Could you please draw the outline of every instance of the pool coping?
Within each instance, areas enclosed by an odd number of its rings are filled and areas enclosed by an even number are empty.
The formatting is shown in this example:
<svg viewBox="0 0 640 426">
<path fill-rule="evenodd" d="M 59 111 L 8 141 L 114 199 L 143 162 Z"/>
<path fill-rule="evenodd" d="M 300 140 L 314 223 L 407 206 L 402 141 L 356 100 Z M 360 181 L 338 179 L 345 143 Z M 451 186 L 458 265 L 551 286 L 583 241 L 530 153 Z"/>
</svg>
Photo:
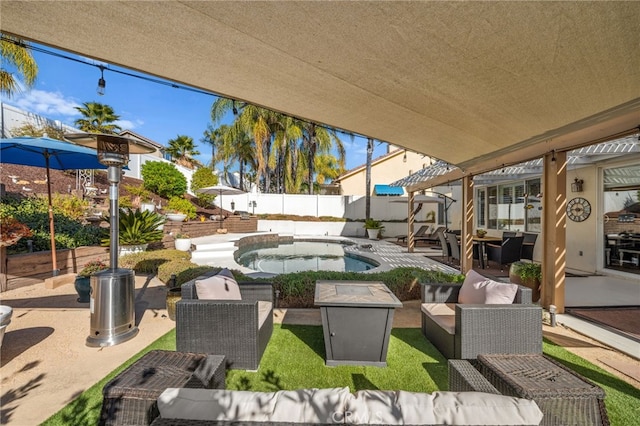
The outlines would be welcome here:
<svg viewBox="0 0 640 426">
<path fill-rule="evenodd" d="M 379 266 L 361 273 L 374 273 L 386 271 L 401 267 L 417 267 L 429 270 L 436 270 L 448 273 L 459 273 L 459 270 L 428 258 L 429 251 L 409 253 L 406 248 L 393 243 L 392 239 L 373 240 L 357 237 L 312 235 L 294 235 L 282 233 L 264 232 L 266 233 L 236 234 L 221 234 L 191 239 L 196 249 L 192 251 L 192 261 L 197 264 L 224 267 L 237 270 L 253 278 L 269 278 L 279 274 L 268 273 L 252 270 L 235 262 L 234 253 L 240 246 L 262 242 L 291 241 L 329 241 L 336 242 L 347 241 L 353 244 L 345 246 L 345 252 L 352 256 L 361 257 L 376 262 Z M 433 249 L 430 254 L 437 254 L 439 250 Z M 215 249 L 216 244 L 221 249 Z M 199 250 L 198 246 L 205 248 Z M 233 242 L 233 246 L 228 245 Z"/>
</svg>

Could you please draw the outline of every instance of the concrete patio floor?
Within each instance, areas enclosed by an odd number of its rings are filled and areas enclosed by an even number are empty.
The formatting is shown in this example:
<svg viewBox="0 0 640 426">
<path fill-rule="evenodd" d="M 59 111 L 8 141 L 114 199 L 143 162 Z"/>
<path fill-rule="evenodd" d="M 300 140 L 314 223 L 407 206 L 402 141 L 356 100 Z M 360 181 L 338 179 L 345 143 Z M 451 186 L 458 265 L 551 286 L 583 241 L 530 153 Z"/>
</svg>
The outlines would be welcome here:
<svg viewBox="0 0 640 426">
<path fill-rule="evenodd" d="M 13 317 L 5 335 L 0 354 L 0 424 L 22 425 L 29 426 L 41 423 L 68 403 L 79 394 L 97 382 L 132 356 L 172 329 L 176 324 L 167 317 L 165 301 L 166 286 L 155 277 L 137 276 L 136 281 L 136 320 L 140 333 L 131 340 L 112 347 L 90 348 L 84 344 L 89 332 L 89 316 L 88 305 L 79 303 L 72 283 L 48 290 L 42 283 L 2 293 L 2 303 L 13 307 Z M 640 361 L 572 329 L 562 326 L 552 328 L 544 325 L 544 333 L 546 337 L 617 376 L 640 389 Z M 277 309 L 274 313 L 274 322 L 320 325 L 319 309 Z M 420 327 L 419 301 L 408 301 L 394 315 L 394 327 Z"/>
</svg>

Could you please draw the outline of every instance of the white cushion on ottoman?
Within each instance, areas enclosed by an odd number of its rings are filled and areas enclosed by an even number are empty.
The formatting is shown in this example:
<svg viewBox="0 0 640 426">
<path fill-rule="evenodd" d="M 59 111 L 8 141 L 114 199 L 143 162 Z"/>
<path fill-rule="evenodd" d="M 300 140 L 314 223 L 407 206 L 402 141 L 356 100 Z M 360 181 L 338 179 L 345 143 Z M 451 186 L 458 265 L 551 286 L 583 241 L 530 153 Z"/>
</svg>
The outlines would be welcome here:
<svg viewBox="0 0 640 426">
<path fill-rule="evenodd" d="M 433 399 L 435 424 L 476 425 L 538 425 L 542 420 L 543 414 L 534 401 L 515 397 L 478 392 L 433 392 Z"/>
</svg>

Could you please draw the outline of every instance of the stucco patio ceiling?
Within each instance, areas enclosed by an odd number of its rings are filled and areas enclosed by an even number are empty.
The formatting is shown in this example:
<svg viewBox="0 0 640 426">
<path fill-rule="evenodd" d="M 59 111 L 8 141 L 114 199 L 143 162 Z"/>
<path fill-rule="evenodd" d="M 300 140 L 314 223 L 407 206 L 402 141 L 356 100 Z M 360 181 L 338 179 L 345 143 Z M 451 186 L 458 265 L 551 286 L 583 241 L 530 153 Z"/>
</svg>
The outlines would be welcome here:
<svg viewBox="0 0 640 426">
<path fill-rule="evenodd" d="M 164 78 L 391 143 L 445 160 L 469 174 L 532 158 L 550 150 L 579 146 L 640 126 L 640 2 L 355 2 L 89 1 L 4 1 L 0 2 L 0 30 L 24 38 Z"/>
</svg>

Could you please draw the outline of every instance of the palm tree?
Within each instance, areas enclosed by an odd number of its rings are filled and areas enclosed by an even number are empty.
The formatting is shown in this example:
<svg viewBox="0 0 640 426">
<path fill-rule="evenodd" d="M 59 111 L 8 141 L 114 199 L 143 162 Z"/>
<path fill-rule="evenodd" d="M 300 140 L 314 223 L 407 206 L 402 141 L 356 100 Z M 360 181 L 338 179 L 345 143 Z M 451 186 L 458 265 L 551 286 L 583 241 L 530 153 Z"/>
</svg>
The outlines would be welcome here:
<svg viewBox="0 0 640 426">
<path fill-rule="evenodd" d="M 330 129 L 310 122 L 302 122 L 302 145 L 301 149 L 306 156 L 307 182 L 308 193 L 313 195 L 313 179 L 315 174 L 315 160 L 318 155 L 330 155 L 332 149 L 335 147 L 338 153 L 338 157 L 336 161 L 338 168 L 338 175 L 345 169 L 346 153 L 342 142 L 334 129 Z"/>
<path fill-rule="evenodd" d="M 2 37 L 0 40 L 0 56 L 4 59 L 0 70 L 0 93 L 8 97 L 12 97 L 15 93 L 21 90 L 14 74 L 8 70 L 8 66 L 15 68 L 15 72 L 22 77 L 27 88 L 31 88 L 35 83 L 38 71 L 38 67 L 25 42 L 21 39 L 1 33 Z"/>
<path fill-rule="evenodd" d="M 195 149 L 193 138 L 185 135 L 179 135 L 175 138 L 168 141 L 169 145 L 166 150 L 178 164 L 191 169 L 200 164 L 194 157 L 201 153 Z"/>
<path fill-rule="evenodd" d="M 220 122 L 228 112 L 232 111 L 237 112 L 234 125 L 237 125 L 242 131 L 252 135 L 255 148 L 254 153 L 257 166 L 256 173 L 258 183 L 264 178 L 264 188 L 268 193 L 270 186 L 270 171 L 268 163 L 269 155 L 274 132 L 272 127 L 276 121 L 276 114 L 272 111 L 249 104 L 244 103 L 238 104 L 234 100 L 223 98 L 219 98 L 213 103 L 211 111 L 211 118 L 214 123 Z M 238 105 L 241 109 L 238 111 Z"/>
<path fill-rule="evenodd" d="M 120 126 L 113 123 L 120 119 L 120 116 L 115 114 L 113 109 L 111 106 L 95 102 L 85 102 L 83 107 L 74 107 L 82 114 L 83 118 L 75 120 L 75 124 L 80 130 L 91 133 L 98 133 L 117 134 L 122 130 Z"/>
<path fill-rule="evenodd" d="M 223 125 L 214 129 L 210 123 L 207 129 L 204 133 L 201 142 L 210 145 L 212 150 L 211 155 L 211 162 L 209 166 L 214 171 L 216 162 L 220 160 L 220 152 L 222 148 L 224 142 L 223 137 L 227 131 L 228 125 Z M 216 155 L 216 150 L 218 151 L 218 155 Z"/>
<path fill-rule="evenodd" d="M 247 190 L 245 183 L 245 176 L 248 172 L 247 168 L 252 171 L 257 170 L 256 158 L 254 154 L 254 147 L 252 138 L 237 122 L 230 126 L 220 126 L 225 130 L 222 137 L 223 141 L 221 150 L 219 151 L 221 159 L 224 164 L 225 175 L 228 167 L 233 161 L 238 161 L 239 165 L 239 187 L 244 190 Z"/>
</svg>

